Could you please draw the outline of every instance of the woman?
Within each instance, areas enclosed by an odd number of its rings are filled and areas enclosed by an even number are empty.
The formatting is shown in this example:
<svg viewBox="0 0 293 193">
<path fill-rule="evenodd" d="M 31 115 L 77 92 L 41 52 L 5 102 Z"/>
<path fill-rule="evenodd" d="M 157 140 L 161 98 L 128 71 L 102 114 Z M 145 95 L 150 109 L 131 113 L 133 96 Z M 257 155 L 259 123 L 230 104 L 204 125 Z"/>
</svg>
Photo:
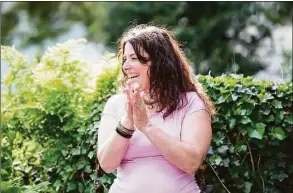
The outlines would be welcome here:
<svg viewBox="0 0 293 193">
<path fill-rule="evenodd" d="M 100 165 L 105 172 L 110 173 L 117 169 L 117 177 L 110 189 L 109 193 L 199 193 L 200 191 L 194 179 L 194 175 L 206 156 L 210 145 L 212 135 L 210 118 L 215 112 L 214 107 L 189 69 L 188 61 L 170 31 L 159 27 L 140 25 L 131 29 L 123 35 L 120 44 L 119 58 L 122 59 L 122 71 L 124 76 L 122 82 L 124 93 L 112 96 L 106 103 L 100 123 L 98 139 L 98 157 Z"/>
</svg>

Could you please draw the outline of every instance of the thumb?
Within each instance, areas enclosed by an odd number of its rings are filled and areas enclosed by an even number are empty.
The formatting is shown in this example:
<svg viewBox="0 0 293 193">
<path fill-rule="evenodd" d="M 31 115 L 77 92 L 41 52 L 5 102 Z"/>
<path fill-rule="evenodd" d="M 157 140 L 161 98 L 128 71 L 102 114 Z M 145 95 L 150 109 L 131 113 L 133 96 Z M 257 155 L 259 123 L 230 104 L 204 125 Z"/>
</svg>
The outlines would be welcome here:
<svg viewBox="0 0 293 193">
<path fill-rule="evenodd" d="M 132 107 L 130 100 L 127 100 L 126 108 L 127 112 L 128 115 L 131 116 L 133 112 Z"/>
</svg>

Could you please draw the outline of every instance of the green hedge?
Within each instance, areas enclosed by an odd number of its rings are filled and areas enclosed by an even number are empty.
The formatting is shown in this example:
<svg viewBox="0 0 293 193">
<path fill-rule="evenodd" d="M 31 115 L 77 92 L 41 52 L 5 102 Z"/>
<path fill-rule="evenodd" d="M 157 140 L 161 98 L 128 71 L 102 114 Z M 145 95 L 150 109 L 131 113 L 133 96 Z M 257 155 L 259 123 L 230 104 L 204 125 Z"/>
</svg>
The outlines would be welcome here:
<svg viewBox="0 0 293 193">
<path fill-rule="evenodd" d="M 118 91 L 116 79 L 119 74 L 119 68 L 106 68 L 96 81 L 94 88 L 88 88 L 88 76 L 82 69 L 87 67 L 79 60 L 68 57 L 71 51 L 68 43 L 52 49 L 39 60 L 27 65 L 21 54 L 7 47 L 1 47 L 1 52 L 12 68 L 11 72 L 4 82 L 8 90 L 3 93 L 1 113 L 2 117 L 1 127 L 4 135 L 1 145 L 4 151 L 1 156 L 3 181 L 0 186 L 6 187 L 5 192 L 12 190 L 16 192 L 106 192 L 115 179 L 115 174 L 105 174 L 98 166 L 96 155 L 96 148 L 97 132 L 101 113 L 105 103 L 110 96 Z M 293 144 L 292 127 L 292 83 L 277 84 L 261 81 L 253 81 L 251 77 L 244 77 L 237 75 L 223 75 L 219 77 L 197 76 L 216 106 L 218 114 L 212 119 L 213 135 L 213 140 L 208 156 L 197 173 L 196 178 L 203 192 L 242 192 L 246 193 L 277 192 L 284 193 L 293 192 L 293 157 L 290 148 Z M 32 70 L 37 68 L 39 72 L 60 72 L 59 76 L 43 77 L 36 78 Z M 13 84 L 17 87 L 17 92 L 10 89 Z M 33 149 L 23 144 L 35 144 Z M 28 160 L 22 166 L 20 160 Z M 41 154 L 32 153 L 37 151 Z"/>
<path fill-rule="evenodd" d="M 292 104 L 293 100 L 292 89 L 292 83 L 278 84 L 274 84 L 270 82 L 258 81 L 253 81 L 251 77 L 245 77 L 234 75 L 223 75 L 219 77 L 200 76 L 199 79 L 207 90 L 208 94 L 214 102 L 217 108 L 218 114 L 212 121 L 213 137 L 210 154 L 208 156 L 202 170 L 197 175 L 198 179 L 205 187 L 205 192 L 222 192 L 225 186 L 231 192 L 293 192 L 293 178 L 292 174 L 293 170 L 293 152 L 289 149 L 293 144 L 293 130 Z"/>
</svg>

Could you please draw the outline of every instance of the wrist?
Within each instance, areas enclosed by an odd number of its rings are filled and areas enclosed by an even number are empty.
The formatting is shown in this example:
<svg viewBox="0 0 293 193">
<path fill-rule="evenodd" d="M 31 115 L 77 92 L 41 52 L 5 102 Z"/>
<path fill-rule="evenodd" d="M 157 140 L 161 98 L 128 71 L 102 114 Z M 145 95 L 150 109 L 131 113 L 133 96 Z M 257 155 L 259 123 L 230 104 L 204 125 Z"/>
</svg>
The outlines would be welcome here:
<svg viewBox="0 0 293 193">
<path fill-rule="evenodd" d="M 130 130 L 135 130 L 133 125 L 132 121 L 127 118 L 125 118 L 123 117 L 120 122 L 122 126 Z"/>
<path fill-rule="evenodd" d="M 132 134 L 136 131 L 128 129 L 124 127 L 121 123 L 122 122 L 119 122 L 117 127 L 116 128 L 116 132 L 121 136 L 125 138 L 129 139 L 134 135 Z"/>
</svg>

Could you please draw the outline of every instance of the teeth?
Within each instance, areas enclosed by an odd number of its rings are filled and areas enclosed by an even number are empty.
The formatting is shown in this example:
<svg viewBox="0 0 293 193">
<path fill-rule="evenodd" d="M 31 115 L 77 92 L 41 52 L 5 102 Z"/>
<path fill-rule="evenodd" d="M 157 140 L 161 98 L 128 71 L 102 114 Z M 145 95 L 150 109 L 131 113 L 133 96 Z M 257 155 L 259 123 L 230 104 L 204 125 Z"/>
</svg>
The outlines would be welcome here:
<svg viewBox="0 0 293 193">
<path fill-rule="evenodd" d="M 139 74 L 132 74 L 127 76 L 130 78 L 134 78 L 139 76 Z"/>
</svg>

